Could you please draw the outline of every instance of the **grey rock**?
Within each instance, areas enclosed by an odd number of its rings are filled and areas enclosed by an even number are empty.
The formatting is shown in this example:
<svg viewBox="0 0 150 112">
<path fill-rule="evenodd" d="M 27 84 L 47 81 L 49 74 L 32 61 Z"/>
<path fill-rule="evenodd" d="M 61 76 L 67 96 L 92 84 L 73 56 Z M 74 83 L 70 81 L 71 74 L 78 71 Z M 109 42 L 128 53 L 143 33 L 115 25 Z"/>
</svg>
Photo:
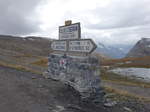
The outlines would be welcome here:
<svg viewBox="0 0 150 112">
<path fill-rule="evenodd" d="M 42 74 L 44 77 L 44 78 L 49 79 L 50 77 L 50 76 L 47 71 Z"/>
<path fill-rule="evenodd" d="M 103 100 L 104 92 L 101 87 L 100 73 L 99 68 L 99 63 L 98 59 L 94 57 L 76 58 L 75 57 L 73 58 L 69 56 L 57 55 L 51 54 L 49 57 L 49 61 L 48 72 L 43 76 L 48 76 L 53 79 L 56 80 L 60 81 L 72 87 L 77 91 L 79 92 L 82 100 L 91 100 L 97 102 L 102 102 Z"/>
<path fill-rule="evenodd" d="M 111 93 L 108 94 L 108 93 L 103 96 L 106 98 L 112 97 L 117 94 Z"/>
<path fill-rule="evenodd" d="M 115 101 L 106 101 L 108 102 L 104 103 L 104 106 L 107 107 L 112 107 L 116 105 L 118 103 Z"/>
<path fill-rule="evenodd" d="M 125 107 L 122 108 L 128 112 L 134 112 L 130 109 L 131 108 Z"/>
<path fill-rule="evenodd" d="M 138 41 L 134 47 L 130 50 L 126 57 L 137 57 L 150 56 L 150 38 L 142 38 L 142 39 Z"/>
<path fill-rule="evenodd" d="M 87 112 L 87 111 L 80 107 L 81 106 L 70 104 L 69 104 L 65 107 L 68 109 L 78 110 L 83 112 Z"/>
</svg>

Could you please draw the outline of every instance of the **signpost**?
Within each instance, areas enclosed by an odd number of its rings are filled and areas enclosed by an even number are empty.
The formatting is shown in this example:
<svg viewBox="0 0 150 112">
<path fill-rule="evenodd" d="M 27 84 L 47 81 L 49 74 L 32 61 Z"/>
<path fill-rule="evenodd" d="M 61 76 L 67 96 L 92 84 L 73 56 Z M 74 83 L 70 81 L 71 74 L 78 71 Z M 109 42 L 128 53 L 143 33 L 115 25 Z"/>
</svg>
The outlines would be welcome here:
<svg viewBox="0 0 150 112">
<path fill-rule="evenodd" d="M 59 38 L 60 40 L 73 39 L 80 39 L 81 37 L 81 32 L 80 23 L 77 23 L 73 24 L 65 26 L 60 26 L 59 29 Z"/>
<path fill-rule="evenodd" d="M 53 51 L 49 56 L 48 60 L 49 60 L 48 68 L 47 73 L 48 71 L 48 77 L 49 77 L 55 80 L 58 80 L 70 86 L 71 86 L 80 93 L 81 100 L 82 99 L 86 101 L 91 101 L 92 98 L 94 102 L 101 101 L 103 98 L 103 92 L 100 86 L 100 80 L 99 73 L 100 75 L 99 68 L 99 61 L 97 57 L 90 55 L 96 48 L 97 47 L 95 43 L 94 43 L 92 39 L 81 39 L 81 34 L 80 23 L 78 23 L 72 24 L 72 21 L 66 21 L 64 26 L 60 26 L 59 29 L 59 40 L 53 40 L 51 44 L 51 48 Z"/>
<path fill-rule="evenodd" d="M 58 52 L 62 54 L 62 53 L 65 54 L 65 53 L 70 54 L 70 53 L 73 54 L 89 54 L 93 52 L 96 48 L 97 47 L 95 43 L 94 43 L 92 39 L 81 39 L 81 32 L 80 23 L 71 24 L 73 23 L 70 21 L 66 21 L 65 24 L 65 26 L 60 26 L 59 29 L 59 40 L 54 40 L 51 45 L 52 50 Z"/>
<path fill-rule="evenodd" d="M 90 53 L 96 49 L 96 46 L 94 42 L 90 39 L 79 39 L 81 40 L 76 39 L 78 40 L 57 40 L 53 41 L 51 46 L 52 50 L 57 51 L 65 51 L 69 53 L 69 52 L 80 53 Z"/>
<path fill-rule="evenodd" d="M 69 47 L 68 52 L 77 52 L 90 53 L 96 49 L 96 44 L 90 39 L 82 39 L 78 40 L 70 40 L 69 43 Z"/>
<path fill-rule="evenodd" d="M 66 41 L 62 41 L 56 40 L 52 42 L 51 46 L 52 50 L 57 51 L 67 51 L 67 42 Z"/>
</svg>

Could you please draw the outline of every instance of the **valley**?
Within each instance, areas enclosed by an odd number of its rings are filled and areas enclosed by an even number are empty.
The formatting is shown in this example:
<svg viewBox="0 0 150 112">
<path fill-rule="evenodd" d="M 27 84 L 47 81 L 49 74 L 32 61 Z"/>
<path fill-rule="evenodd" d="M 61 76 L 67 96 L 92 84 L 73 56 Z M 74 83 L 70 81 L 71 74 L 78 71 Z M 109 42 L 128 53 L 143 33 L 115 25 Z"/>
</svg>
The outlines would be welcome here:
<svg viewBox="0 0 150 112">
<path fill-rule="evenodd" d="M 31 112 L 45 110 L 45 112 L 50 111 L 55 111 L 64 112 L 62 111 L 69 112 L 91 112 L 93 111 L 97 112 L 100 110 L 106 112 L 112 112 L 112 110 L 116 112 L 127 112 L 126 107 L 133 111 L 140 112 L 147 112 L 150 110 L 149 106 L 150 104 L 150 100 L 149 91 L 150 85 L 149 81 L 140 80 L 132 76 L 133 75 L 127 76 L 121 75 L 120 71 L 127 68 L 127 71 L 123 71 L 128 75 L 134 71 L 135 76 L 141 72 L 141 68 L 148 71 L 146 75 L 148 75 L 150 66 L 150 56 L 138 57 L 127 57 L 120 59 L 113 59 L 105 56 L 105 55 L 97 53 L 92 55 L 96 55 L 100 60 L 101 64 L 100 68 L 101 72 L 100 76 L 102 80 L 102 85 L 106 92 L 106 96 L 110 99 L 117 102 L 117 105 L 113 107 L 105 107 L 100 104 L 97 108 L 92 104 L 80 104 L 79 98 L 78 94 L 73 94 L 74 92 L 73 90 L 69 90 L 66 86 L 50 79 L 45 79 L 42 75 L 47 69 L 47 61 L 48 63 L 47 56 L 51 51 L 49 47 L 51 40 L 40 38 L 35 38 L 31 37 L 25 38 L 15 37 L 17 38 L 11 37 L 0 37 L 0 63 L 1 85 L 1 90 L 3 94 L 0 98 L 4 95 L 6 95 L 6 99 L 1 99 L 6 103 L 0 105 L 4 111 L 9 111 L 12 109 L 16 109 L 15 112 L 22 110 Z M 11 106 L 14 99 L 22 104 L 17 103 Z M 23 109 L 24 101 L 28 102 Z M 10 98 L 12 102 L 8 103 L 8 98 Z M 69 96 L 69 99 L 64 104 L 64 102 Z M 8 91 L 13 94 L 6 94 Z M 139 72 L 134 70 L 138 68 Z M 117 72 L 112 72 L 113 70 L 117 70 Z M 16 93 L 18 96 L 13 97 Z M 139 75 L 138 78 L 143 79 Z M 16 105 L 21 105 L 17 108 Z M 6 108 L 8 105 L 11 108 Z M 118 73 L 118 69 L 120 70 Z M 1 79 L 5 79 L 4 81 Z"/>
</svg>

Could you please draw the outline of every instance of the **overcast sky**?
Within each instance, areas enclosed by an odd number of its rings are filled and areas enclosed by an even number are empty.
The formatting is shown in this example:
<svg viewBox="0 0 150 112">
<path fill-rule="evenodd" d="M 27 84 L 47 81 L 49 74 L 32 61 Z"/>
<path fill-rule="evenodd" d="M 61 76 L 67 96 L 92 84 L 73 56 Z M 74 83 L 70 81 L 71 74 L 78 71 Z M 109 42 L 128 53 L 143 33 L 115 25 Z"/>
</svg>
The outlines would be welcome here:
<svg viewBox="0 0 150 112">
<path fill-rule="evenodd" d="M 93 38 L 96 42 L 98 41 L 102 42 L 106 44 L 133 44 L 142 37 L 150 37 L 150 0 L 0 0 L 0 34 L 19 35 L 23 36 L 28 35 L 33 35 L 46 36 L 52 38 L 58 38 L 58 26 L 64 25 L 64 21 L 70 19 L 74 22 L 81 22 L 82 38 Z"/>
</svg>

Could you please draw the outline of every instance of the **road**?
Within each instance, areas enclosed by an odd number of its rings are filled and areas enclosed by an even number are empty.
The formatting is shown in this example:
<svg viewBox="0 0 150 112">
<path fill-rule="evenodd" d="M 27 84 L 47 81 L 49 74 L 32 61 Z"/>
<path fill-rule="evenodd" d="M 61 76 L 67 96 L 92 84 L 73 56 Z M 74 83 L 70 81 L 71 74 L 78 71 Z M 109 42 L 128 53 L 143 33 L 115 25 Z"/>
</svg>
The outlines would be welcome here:
<svg viewBox="0 0 150 112">
<path fill-rule="evenodd" d="M 49 79 L 45 79 L 40 75 L 35 74 L 28 72 L 19 71 L 14 69 L 9 68 L 0 66 L 0 111 L 3 112 L 84 112 L 84 111 L 88 112 L 92 112 L 94 108 L 95 112 L 98 112 L 99 108 L 95 108 L 92 105 L 80 107 L 81 105 L 79 102 L 79 97 L 77 93 L 71 89 L 59 82 L 53 81 Z M 103 110 L 101 107 L 102 112 L 104 112 Z"/>
<path fill-rule="evenodd" d="M 58 110 L 64 107 L 62 106 L 61 105 L 65 102 L 61 103 L 61 101 L 63 101 L 61 97 L 61 90 L 63 94 L 63 91 L 64 85 L 54 81 L 50 81 L 45 79 L 43 79 L 43 77 L 39 75 L 30 73 L 28 72 L 16 71 L 18 70 L 2 67 L 0 67 L 0 111 L 3 112 L 50 112 L 52 109 L 53 111 L 56 109 Z M 59 97 L 62 100 L 58 101 Z M 67 104 L 67 99 L 66 102 Z"/>
<path fill-rule="evenodd" d="M 122 108 L 125 106 L 129 106 L 132 108 L 136 109 L 136 112 L 148 112 L 148 111 L 139 106 L 140 104 L 132 102 L 126 101 L 128 102 L 122 102 L 118 103 L 115 107 L 111 108 L 108 108 L 101 105 L 94 105 L 91 103 L 81 103 L 79 99 L 79 94 L 65 85 L 60 82 L 54 81 L 50 79 L 44 79 L 43 76 L 35 74 L 29 72 L 19 71 L 18 70 L 0 66 L 0 112 L 125 112 L 127 111 Z"/>
</svg>

